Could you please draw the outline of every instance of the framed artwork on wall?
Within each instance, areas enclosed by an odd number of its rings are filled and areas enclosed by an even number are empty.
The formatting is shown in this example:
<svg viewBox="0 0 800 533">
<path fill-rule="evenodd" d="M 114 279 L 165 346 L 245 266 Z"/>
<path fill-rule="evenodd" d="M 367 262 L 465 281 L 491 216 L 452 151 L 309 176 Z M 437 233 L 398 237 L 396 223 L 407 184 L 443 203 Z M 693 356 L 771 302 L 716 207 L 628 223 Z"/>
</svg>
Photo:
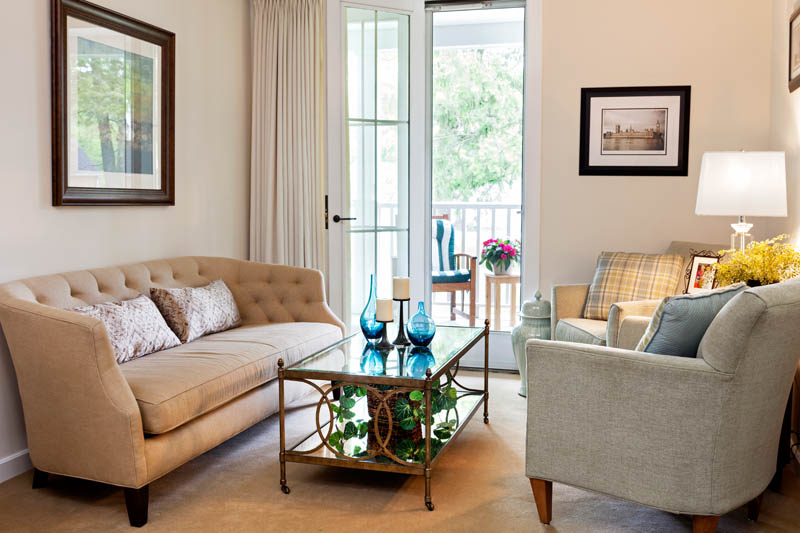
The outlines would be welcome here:
<svg viewBox="0 0 800 533">
<path fill-rule="evenodd" d="M 691 86 L 663 86 L 659 87 L 636 87 L 582 88 L 581 96 L 579 175 L 591 175 L 686 176 L 688 172 L 689 127 Z"/>
<path fill-rule="evenodd" d="M 698 251 L 691 250 L 692 257 L 685 274 L 686 284 L 687 282 L 685 293 L 691 294 L 708 291 L 716 287 L 716 283 L 714 265 L 719 262 L 722 256 L 720 254 L 707 250 L 696 252 Z"/>
<path fill-rule="evenodd" d="M 800 7 L 794 10 L 790 17 L 789 26 L 789 44 L 788 87 L 790 92 L 800 87 Z"/>
<path fill-rule="evenodd" d="M 174 117 L 175 35 L 170 32 L 81 0 L 51 0 L 53 205 L 174 205 Z"/>
</svg>

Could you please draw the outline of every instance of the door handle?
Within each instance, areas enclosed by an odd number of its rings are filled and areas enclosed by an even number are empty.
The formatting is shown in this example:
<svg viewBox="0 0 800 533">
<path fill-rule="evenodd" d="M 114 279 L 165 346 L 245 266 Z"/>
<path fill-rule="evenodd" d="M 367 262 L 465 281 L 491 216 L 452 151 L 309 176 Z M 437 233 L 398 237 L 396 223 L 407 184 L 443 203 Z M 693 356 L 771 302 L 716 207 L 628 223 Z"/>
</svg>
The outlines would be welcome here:
<svg viewBox="0 0 800 533">
<path fill-rule="evenodd" d="M 356 217 L 348 217 L 350 218 L 345 217 L 341 217 L 338 215 L 334 215 L 333 217 L 333 221 L 334 223 L 338 223 L 342 221 L 347 221 L 356 220 Z"/>
</svg>

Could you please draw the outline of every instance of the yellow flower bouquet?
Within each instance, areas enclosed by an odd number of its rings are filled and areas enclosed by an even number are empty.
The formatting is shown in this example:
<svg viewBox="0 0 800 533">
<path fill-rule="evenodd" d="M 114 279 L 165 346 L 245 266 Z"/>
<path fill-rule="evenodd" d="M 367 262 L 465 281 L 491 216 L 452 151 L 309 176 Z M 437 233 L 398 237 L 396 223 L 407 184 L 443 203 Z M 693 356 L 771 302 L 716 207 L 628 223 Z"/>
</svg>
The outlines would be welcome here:
<svg viewBox="0 0 800 533">
<path fill-rule="evenodd" d="M 750 243 L 745 250 L 731 250 L 721 251 L 724 255 L 724 261 L 715 265 L 716 281 L 720 287 L 742 281 L 752 285 L 766 285 L 780 282 L 800 275 L 800 253 L 790 243 L 781 242 L 789 239 L 788 235 L 783 234 L 773 238 Z"/>
</svg>

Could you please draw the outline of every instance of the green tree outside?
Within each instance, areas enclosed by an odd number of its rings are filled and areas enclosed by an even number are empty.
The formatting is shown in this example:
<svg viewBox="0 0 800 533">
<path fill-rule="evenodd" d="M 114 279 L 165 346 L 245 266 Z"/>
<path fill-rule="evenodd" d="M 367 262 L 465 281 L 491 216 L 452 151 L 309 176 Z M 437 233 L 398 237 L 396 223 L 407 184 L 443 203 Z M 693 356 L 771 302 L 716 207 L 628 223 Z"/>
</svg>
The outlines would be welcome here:
<svg viewBox="0 0 800 533">
<path fill-rule="evenodd" d="M 465 201 L 501 202 L 515 181 L 522 178 L 522 125 L 524 54 L 521 45 L 484 48 L 445 48 L 434 51 L 433 66 L 433 197 L 438 202 Z"/>
</svg>

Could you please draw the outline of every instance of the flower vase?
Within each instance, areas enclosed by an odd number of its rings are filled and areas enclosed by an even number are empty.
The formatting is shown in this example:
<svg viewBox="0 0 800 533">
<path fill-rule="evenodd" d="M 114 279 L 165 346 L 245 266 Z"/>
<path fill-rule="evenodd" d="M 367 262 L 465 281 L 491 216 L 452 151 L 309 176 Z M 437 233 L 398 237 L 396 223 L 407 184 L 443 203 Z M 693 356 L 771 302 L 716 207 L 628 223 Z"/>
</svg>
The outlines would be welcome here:
<svg viewBox="0 0 800 533">
<path fill-rule="evenodd" d="M 500 263 L 492 265 L 492 271 L 494 275 L 499 276 L 503 276 L 508 274 L 509 270 L 507 267 L 505 267 L 503 263 Z"/>
<path fill-rule="evenodd" d="M 418 310 L 416 314 L 409 319 L 406 329 L 409 338 L 412 344 L 416 346 L 428 346 L 432 340 L 436 331 L 436 327 L 432 318 L 425 312 L 424 303 L 420 301 L 418 305 Z"/>
<path fill-rule="evenodd" d="M 386 325 L 376 320 L 376 291 L 374 275 L 370 275 L 370 290 L 367 303 L 360 317 L 360 326 L 365 338 L 371 343 L 377 343 L 382 337 Z"/>
</svg>

